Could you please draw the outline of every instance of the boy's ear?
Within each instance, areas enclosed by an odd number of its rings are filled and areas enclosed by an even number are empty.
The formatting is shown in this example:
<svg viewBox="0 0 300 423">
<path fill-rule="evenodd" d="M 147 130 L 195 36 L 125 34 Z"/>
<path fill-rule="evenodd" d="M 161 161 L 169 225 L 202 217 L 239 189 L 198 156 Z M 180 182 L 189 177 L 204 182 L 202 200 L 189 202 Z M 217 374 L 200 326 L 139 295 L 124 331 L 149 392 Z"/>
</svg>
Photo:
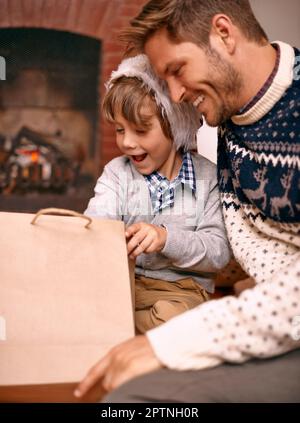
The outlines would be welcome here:
<svg viewBox="0 0 300 423">
<path fill-rule="evenodd" d="M 236 44 L 235 29 L 237 28 L 233 24 L 231 20 L 227 15 L 221 14 L 216 14 L 212 19 L 210 38 L 212 46 L 216 43 L 220 47 L 226 50 L 229 55 L 233 54 L 235 50 Z"/>
</svg>

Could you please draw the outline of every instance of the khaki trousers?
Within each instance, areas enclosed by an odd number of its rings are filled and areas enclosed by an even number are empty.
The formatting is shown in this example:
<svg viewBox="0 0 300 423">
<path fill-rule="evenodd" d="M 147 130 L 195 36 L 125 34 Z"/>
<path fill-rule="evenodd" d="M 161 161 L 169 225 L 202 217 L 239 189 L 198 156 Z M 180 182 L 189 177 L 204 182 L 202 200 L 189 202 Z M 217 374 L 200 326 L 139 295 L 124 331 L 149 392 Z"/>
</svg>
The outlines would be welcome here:
<svg viewBox="0 0 300 423">
<path fill-rule="evenodd" d="M 182 279 L 175 282 L 171 282 L 135 275 L 135 322 L 137 333 L 144 333 L 148 330 L 153 328 L 165 322 L 175 316 L 195 307 L 209 299 L 209 297 L 205 290 L 197 283 L 192 278 Z"/>
</svg>

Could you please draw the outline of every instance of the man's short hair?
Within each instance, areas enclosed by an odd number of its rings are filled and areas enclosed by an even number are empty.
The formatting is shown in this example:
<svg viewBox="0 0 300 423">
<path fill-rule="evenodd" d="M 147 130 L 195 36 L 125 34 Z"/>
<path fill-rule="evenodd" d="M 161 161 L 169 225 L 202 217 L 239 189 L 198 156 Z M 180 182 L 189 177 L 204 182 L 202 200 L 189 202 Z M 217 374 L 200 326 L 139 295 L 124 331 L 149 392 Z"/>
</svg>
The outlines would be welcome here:
<svg viewBox="0 0 300 423">
<path fill-rule="evenodd" d="M 212 17 L 220 13 L 224 14 L 230 18 L 234 25 L 236 25 L 248 40 L 253 41 L 259 44 L 264 44 L 268 39 L 266 34 L 255 17 L 250 5 L 249 0 L 150 0 L 143 8 L 139 15 L 131 20 L 131 26 L 122 32 L 121 39 L 130 45 L 132 49 L 139 52 L 143 52 L 144 46 L 148 39 L 159 29 L 166 28 L 170 38 L 176 42 L 185 41 L 190 41 L 206 49 L 209 45 L 209 36 L 211 28 Z"/>
</svg>

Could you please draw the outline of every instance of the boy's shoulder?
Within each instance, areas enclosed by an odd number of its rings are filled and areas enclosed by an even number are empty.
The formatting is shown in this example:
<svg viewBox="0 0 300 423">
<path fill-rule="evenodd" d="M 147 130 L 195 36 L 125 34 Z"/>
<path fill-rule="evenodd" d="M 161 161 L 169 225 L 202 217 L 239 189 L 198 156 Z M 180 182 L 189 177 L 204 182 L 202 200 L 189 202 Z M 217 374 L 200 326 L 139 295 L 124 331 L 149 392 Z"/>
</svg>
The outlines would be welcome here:
<svg viewBox="0 0 300 423">
<path fill-rule="evenodd" d="M 127 181 L 131 179 L 140 179 L 142 176 L 134 167 L 129 159 L 124 155 L 117 157 L 113 159 L 105 165 L 103 173 L 107 176 L 105 177 L 111 176 L 118 179 L 122 180 L 124 178 L 124 174 L 126 174 L 126 179 Z"/>
<path fill-rule="evenodd" d="M 111 169 L 116 168 L 121 166 L 124 167 L 128 166 L 129 160 L 126 156 L 118 156 L 108 162 L 105 166 L 106 167 L 113 168 Z"/>
<path fill-rule="evenodd" d="M 191 152 L 191 156 L 193 161 L 194 169 L 197 178 L 202 177 L 200 178 L 207 177 L 212 178 L 216 176 L 217 168 L 216 164 L 196 152 Z"/>
<path fill-rule="evenodd" d="M 105 166 L 105 168 L 108 170 L 117 170 L 124 169 L 124 170 L 129 167 L 130 167 L 130 163 L 129 159 L 125 156 L 119 156 L 109 161 Z"/>
</svg>

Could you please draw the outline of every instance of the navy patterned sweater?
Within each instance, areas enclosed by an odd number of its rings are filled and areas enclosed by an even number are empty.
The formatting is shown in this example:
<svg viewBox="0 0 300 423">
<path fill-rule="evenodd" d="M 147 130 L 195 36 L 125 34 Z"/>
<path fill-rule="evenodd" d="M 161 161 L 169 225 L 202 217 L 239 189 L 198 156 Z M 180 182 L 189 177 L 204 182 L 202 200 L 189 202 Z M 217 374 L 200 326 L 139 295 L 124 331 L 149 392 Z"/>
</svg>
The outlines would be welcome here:
<svg viewBox="0 0 300 423">
<path fill-rule="evenodd" d="M 219 129 L 218 163 L 218 173 L 224 219 L 229 240 L 234 256 L 244 270 L 254 281 L 256 286 L 243 292 L 239 297 L 229 296 L 208 302 L 146 333 L 155 352 L 162 362 L 170 368 L 182 370 L 199 369 L 215 366 L 224 361 L 243 362 L 253 357 L 272 357 L 300 347 L 299 326 L 300 306 L 300 264 L 299 173 L 300 111 L 300 52 L 287 44 L 278 42 L 277 47 L 280 52 L 278 69 L 274 73 L 274 77 L 266 91 L 261 90 L 239 115 L 234 117 Z"/>
<path fill-rule="evenodd" d="M 218 162 L 218 174 L 220 189 L 224 197 L 223 205 L 227 208 L 232 205 L 237 209 L 242 204 L 255 205 L 257 209 L 254 213 L 250 208 L 249 212 L 254 220 L 258 214 L 263 220 L 267 217 L 276 221 L 291 223 L 300 222 L 300 51 L 294 48 L 295 56 L 292 83 L 272 109 L 260 119 L 251 125 L 238 125 L 229 120 L 219 131 Z M 234 194 L 237 201 L 229 203 L 226 199 L 226 194 Z"/>
</svg>

